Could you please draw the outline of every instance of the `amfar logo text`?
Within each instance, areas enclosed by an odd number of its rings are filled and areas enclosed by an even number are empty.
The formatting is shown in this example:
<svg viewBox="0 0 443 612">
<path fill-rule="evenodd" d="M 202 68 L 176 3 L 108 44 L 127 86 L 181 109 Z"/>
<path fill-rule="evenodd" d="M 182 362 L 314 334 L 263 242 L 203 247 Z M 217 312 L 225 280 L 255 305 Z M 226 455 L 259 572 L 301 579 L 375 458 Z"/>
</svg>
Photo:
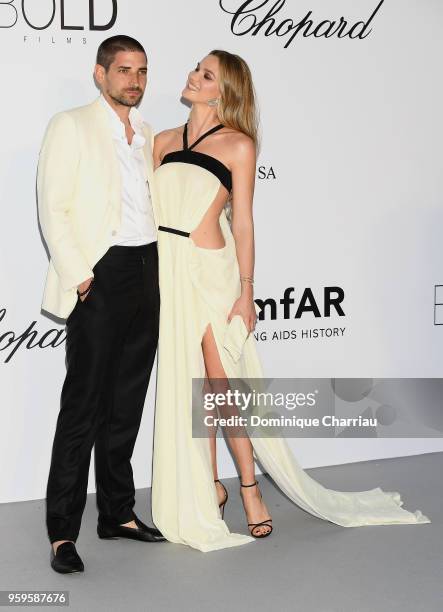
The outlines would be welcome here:
<svg viewBox="0 0 443 612">
<path fill-rule="evenodd" d="M 41 15 L 46 15 L 44 23 L 35 23 L 35 0 L 0 0 L 0 28 L 13 28 L 22 17 L 29 27 L 35 30 L 44 30 L 50 27 L 58 17 L 61 30 L 84 30 L 86 25 L 67 23 L 65 17 L 65 13 L 70 4 L 78 6 L 79 3 L 84 3 L 85 7 L 89 5 L 89 21 L 88 26 L 90 31 L 103 31 L 111 29 L 115 23 L 118 11 L 117 0 L 99 0 L 102 6 L 104 2 L 109 8 L 110 20 L 106 23 L 96 24 L 95 13 L 95 5 L 100 3 L 95 0 L 41 0 L 39 4 L 39 9 L 41 6 Z M 34 4 L 34 12 L 29 8 Z"/>
<path fill-rule="evenodd" d="M 279 309 L 277 300 L 272 298 L 262 299 L 255 299 L 255 301 L 261 309 L 259 316 L 260 320 L 270 319 L 275 321 L 277 318 L 290 319 L 300 319 L 304 314 L 309 312 L 313 314 L 315 318 L 326 317 L 330 317 L 332 309 L 340 316 L 345 316 L 345 313 L 341 306 L 345 296 L 343 289 L 337 286 L 329 286 L 323 288 L 323 294 L 320 306 L 319 305 L 320 299 L 315 297 L 311 288 L 305 288 L 296 301 L 293 295 L 295 287 L 288 287 L 284 290 L 283 297 L 279 301 L 283 309 L 282 317 L 277 315 Z"/>
</svg>

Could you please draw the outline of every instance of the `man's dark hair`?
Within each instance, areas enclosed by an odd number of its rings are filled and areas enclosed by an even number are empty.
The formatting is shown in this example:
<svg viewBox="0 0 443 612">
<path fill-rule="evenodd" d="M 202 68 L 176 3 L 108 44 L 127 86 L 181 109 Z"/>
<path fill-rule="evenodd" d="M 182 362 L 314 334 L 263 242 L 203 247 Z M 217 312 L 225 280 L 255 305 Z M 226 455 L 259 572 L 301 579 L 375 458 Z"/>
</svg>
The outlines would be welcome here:
<svg viewBox="0 0 443 612">
<path fill-rule="evenodd" d="M 146 58 L 146 54 L 145 50 L 140 42 L 133 38 L 125 35 L 116 35 L 104 40 L 99 47 L 97 53 L 96 63 L 104 67 L 107 73 L 110 66 L 113 62 L 117 53 L 120 51 L 135 51 L 144 53 Z"/>
</svg>

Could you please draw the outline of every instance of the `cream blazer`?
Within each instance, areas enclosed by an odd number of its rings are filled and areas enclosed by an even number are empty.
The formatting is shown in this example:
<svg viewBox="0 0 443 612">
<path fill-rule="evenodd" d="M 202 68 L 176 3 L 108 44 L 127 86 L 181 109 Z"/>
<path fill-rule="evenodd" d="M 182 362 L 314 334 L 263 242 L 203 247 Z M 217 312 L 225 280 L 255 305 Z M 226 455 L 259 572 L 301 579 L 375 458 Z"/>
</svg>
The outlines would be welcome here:
<svg viewBox="0 0 443 612">
<path fill-rule="evenodd" d="M 77 302 L 77 288 L 79 284 L 94 275 L 92 269 L 110 246 L 112 233 L 119 229 L 121 214 L 121 179 L 118 159 L 106 110 L 98 98 L 90 104 L 58 113 L 51 118 L 45 133 L 39 156 L 37 175 L 37 190 L 39 218 L 42 232 L 49 249 L 50 257 L 42 303 L 42 309 L 66 320 Z M 144 122 L 143 127 L 146 143 L 143 150 L 146 161 L 146 175 L 150 188 L 155 224 L 158 229 L 158 216 L 153 171 L 153 132 L 149 125 Z"/>
</svg>

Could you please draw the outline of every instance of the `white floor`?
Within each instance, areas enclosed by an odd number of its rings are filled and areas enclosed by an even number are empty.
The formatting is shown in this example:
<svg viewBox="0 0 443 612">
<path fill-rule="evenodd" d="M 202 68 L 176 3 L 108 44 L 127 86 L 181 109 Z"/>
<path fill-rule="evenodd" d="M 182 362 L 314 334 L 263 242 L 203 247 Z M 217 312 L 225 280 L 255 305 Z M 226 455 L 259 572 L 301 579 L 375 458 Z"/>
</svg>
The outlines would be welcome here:
<svg viewBox="0 0 443 612">
<path fill-rule="evenodd" d="M 236 548 L 203 554 L 190 548 L 165 542 L 153 544 L 122 540 L 102 541 L 97 538 L 95 496 L 89 495 L 77 548 L 85 564 L 85 573 L 64 576 L 55 573 L 49 566 L 49 549 L 44 522 L 44 500 L 0 505 L 1 533 L 0 590 L 69 590 L 71 611 L 125 611 L 129 612 L 175 610 L 225 611 L 376 612 L 441 612 L 443 608 L 442 572 L 443 568 L 443 495 L 441 477 L 443 470 L 443 453 L 381 460 L 308 470 L 311 475 L 327 487 L 342 490 L 364 490 L 379 486 L 386 490 L 400 492 L 407 510 L 419 509 L 431 519 L 432 524 L 343 528 L 311 516 L 287 500 L 266 477 L 260 477 L 263 495 L 273 516 L 274 532 L 270 537 Z M 239 496 L 237 478 L 224 481 L 230 494 L 224 518 L 233 530 L 246 532 L 245 520 Z M 147 503 L 149 491 L 137 491 L 136 513 L 146 522 L 151 522 Z"/>
</svg>

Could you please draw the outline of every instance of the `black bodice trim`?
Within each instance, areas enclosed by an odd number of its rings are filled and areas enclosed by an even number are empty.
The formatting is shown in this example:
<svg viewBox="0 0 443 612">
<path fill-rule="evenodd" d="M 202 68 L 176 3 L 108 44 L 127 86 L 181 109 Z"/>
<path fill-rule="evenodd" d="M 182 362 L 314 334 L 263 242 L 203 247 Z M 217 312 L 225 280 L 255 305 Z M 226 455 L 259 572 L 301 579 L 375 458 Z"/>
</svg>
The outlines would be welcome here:
<svg viewBox="0 0 443 612">
<path fill-rule="evenodd" d="M 216 176 L 229 193 L 232 188 L 232 175 L 230 170 L 219 160 L 207 154 L 188 149 L 169 152 L 163 158 L 161 165 L 168 163 L 178 162 L 191 164 L 199 166 L 207 170 Z"/>
</svg>

